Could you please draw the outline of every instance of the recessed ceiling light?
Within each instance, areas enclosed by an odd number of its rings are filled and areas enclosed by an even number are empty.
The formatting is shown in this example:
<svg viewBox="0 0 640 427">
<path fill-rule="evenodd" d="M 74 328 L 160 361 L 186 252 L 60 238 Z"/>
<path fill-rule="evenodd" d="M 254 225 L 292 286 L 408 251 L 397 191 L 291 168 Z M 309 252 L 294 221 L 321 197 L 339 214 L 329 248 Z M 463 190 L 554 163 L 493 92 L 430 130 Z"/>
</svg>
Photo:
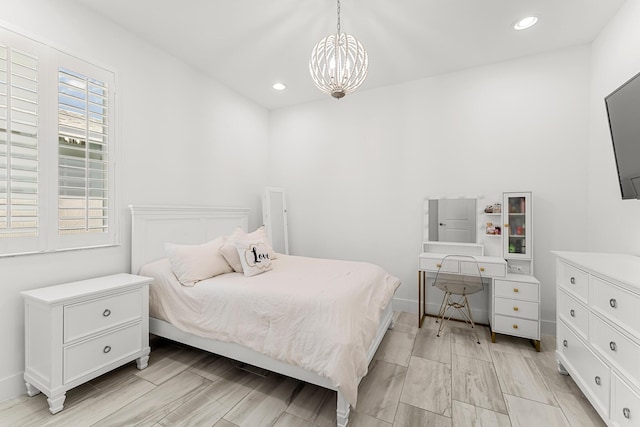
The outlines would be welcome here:
<svg viewBox="0 0 640 427">
<path fill-rule="evenodd" d="M 517 30 L 523 30 L 529 28 L 537 23 L 538 19 L 538 18 L 534 16 L 530 16 L 521 19 L 517 21 L 514 25 L 514 29 Z"/>
<path fill-rule="evenodd" d="M 287 88 L 286 87 L 285 84 L 281 83 L 282 82 L 277 82 L 272 85 L 273 89 L 280 91 L 281 91 Z"/>
</svg>

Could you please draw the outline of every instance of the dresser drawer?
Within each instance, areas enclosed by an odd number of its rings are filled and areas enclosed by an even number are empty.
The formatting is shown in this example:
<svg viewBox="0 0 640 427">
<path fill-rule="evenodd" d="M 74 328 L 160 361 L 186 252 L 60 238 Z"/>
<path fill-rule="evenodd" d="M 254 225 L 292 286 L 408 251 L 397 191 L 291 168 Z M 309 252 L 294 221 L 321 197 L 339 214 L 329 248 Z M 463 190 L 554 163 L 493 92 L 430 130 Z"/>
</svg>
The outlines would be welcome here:
<svg viewBox="0 0 640 427">
<path fill-rule="evenodd" d="M 142 326 L 139 322 L 118 330 L 113 331 L 90 340 L 73 345 L 64 348 L 64 358 L 63 369 L 64 384 L 71 382 L 128 356 L 139 353 L 142 346 Z"/>
<path fill-rule="evenodd" d="M 619 378 L 614 373 L 612 380 L 612 387 L 611 412 L 610 417 L 616 426 L 629 427 L 640 425 L 640 397 L 633 391 Z"/>
<path fill-rule="evenodd" d="M 587 389 L 583 391 L 595 400 L 601 411 L 608 417 L 609 407 L 611 380 L 611 372 L 608 366 L 597 356 L 568 328 L 563 321 L 558 322 L 557 337 L 557 350 L 562 354 L 569 365 L 571 375 L 578 377 Z"/>
<path fill-rule="evenodd" d="M 615 323 L 620 325 L 624 330 L 640 338 L 640 312 L 640 296 L 629 292 L 597 277 L 591 275 L 590 298 L 590 305 L 608 319 Z"/>
<path fill-rule="evenodd" d="M 484 277 L 504 277 L 506 274 L 506 263 L 502 264 L 483 262 L 478 262 L 476 268 L 476 263 L 471 262 L 467 261 L 460 261 L 460 268 L 461 274 L 478 275 L 478 268 L 480 271 L 480 275 Z"/>
<path fill-rule="evenodd" d="M 538 303 L 534 302 L 503 298 L 495 298 L 495 313 L 497 314 L 511 316 L 528 319 L 537 320 L 539 319 L 539 310 Z"/>
<path fill-rule="evenodd" d="M 588 299 L 588 273 L 562 261 L 558 261 L 557 264 L 558 269 L 557 274 L 558 284 L 562 287 L 566 289 L 572 294 L 578 297 L 578 299 L 586 303 Z"/>
<path fill-rule="evenodd" d="M 64 306 L 64 342 L 67 343 L 134 320 L 140 319 L 142 315 L 142 291 L 138 289 L 134 291 L 116 294 L 89 300 L 79 303 Z"/>
<path fill-rule="evenodd" d="M 621 372 L 625 373 L 629 381 L 633 382 L 636 386 L 640 386 L 640 346 L 627 337 L 616 330 L 592 313 L 590 313 L 589 324 L 589 339 L 595 348 L 603 354 L 605 358 L 611 361 Z"/>
<path fill-rule="evenodd" d="M 557 296 L 558 299 L 557 312 L 558 317 L 564 321 L 577 331 L 585 340 L 588 339 L 588 333 L 589 313 L 587 308 L 572 297 L 563 289 L 559 289 Z"/>
<path fill-rule="evenodd" d="M 532 283 L 528 283 L 495 279 L 494 282 L 495 293 L 496 297 L 533 301 L 534 302 L 539 302 L 538 284 Z"/>
<path fill-rule="evenodd" d="M 492 325 L 494 332 L 496 332 L 516 336 L 534 339 L 539 339 L 539 322 L 536 320 L 530 320 L 505 316 L 496 314 L 494 317 L 495 319 L 495 325 Z"/>
</svg>

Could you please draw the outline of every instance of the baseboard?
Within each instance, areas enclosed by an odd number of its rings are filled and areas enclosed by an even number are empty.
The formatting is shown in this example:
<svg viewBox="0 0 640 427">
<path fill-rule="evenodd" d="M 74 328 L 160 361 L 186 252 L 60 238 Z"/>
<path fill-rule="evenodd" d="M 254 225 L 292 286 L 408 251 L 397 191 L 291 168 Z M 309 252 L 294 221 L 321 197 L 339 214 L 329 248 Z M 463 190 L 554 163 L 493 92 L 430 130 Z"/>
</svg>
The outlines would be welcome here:
<svg viewBox="0 0 640 427">
<path fill-rule="evenodd" d="M 20 373 L 4 378 L 0 380 L 0 403 L 17 397 L 23 394 L 26 394 L 25 382 L 24 381 L 23 373 Z"/>
<path fill-rule="evenodd" d="M 556 322 L 554 321 L 545 320 L 541 320 L 540 331 L 541 329 L 541 335 L 545 335 L 556 336 Z"/>
</svg>

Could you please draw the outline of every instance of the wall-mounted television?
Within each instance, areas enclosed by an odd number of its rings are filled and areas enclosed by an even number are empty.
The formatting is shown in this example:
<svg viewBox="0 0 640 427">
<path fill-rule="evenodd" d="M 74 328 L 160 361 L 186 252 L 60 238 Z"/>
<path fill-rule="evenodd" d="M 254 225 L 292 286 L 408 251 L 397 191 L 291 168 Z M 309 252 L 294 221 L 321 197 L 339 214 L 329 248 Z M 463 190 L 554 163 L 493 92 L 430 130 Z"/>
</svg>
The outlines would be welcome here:
<svg viewBox="0 0 640 427">
<path fill-rule="evenodd" d="M 605 98 L 607 112 L 615 159 L 621 191 L 622 199 L 640 199 L 640 72 Z"/>
</svg>

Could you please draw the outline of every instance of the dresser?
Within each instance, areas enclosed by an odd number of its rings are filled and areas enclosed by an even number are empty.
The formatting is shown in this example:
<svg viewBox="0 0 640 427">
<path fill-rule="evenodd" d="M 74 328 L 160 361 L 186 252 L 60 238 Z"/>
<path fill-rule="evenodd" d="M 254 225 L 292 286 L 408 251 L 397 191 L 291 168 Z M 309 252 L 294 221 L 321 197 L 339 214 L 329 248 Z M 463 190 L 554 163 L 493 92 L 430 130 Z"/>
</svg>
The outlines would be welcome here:
<svg viewBox="0 0 640 427">
<path fill-rule="evenodd" d="M 556 258 L 557 316 L 557 358 L 559 371 L 572 377 L 604 421 L 611 426 L 640 426 L 640 257 L 625 255 L 553 251 Z"/>
<path fill-rule="evenodd" d="M 41 392 L 48 396 L 49 411 L 54 414 L 62 410 L 67 390 L 75 387 L 135 359 L 139 370 L 147 366 L 149 357 L 148 288 L 151 278 L 128 274 L 117 274 L 21 292 L 25 306 L 25 370 L 24 377 L 28 395 L 32 396 Z"/>
</svg>

